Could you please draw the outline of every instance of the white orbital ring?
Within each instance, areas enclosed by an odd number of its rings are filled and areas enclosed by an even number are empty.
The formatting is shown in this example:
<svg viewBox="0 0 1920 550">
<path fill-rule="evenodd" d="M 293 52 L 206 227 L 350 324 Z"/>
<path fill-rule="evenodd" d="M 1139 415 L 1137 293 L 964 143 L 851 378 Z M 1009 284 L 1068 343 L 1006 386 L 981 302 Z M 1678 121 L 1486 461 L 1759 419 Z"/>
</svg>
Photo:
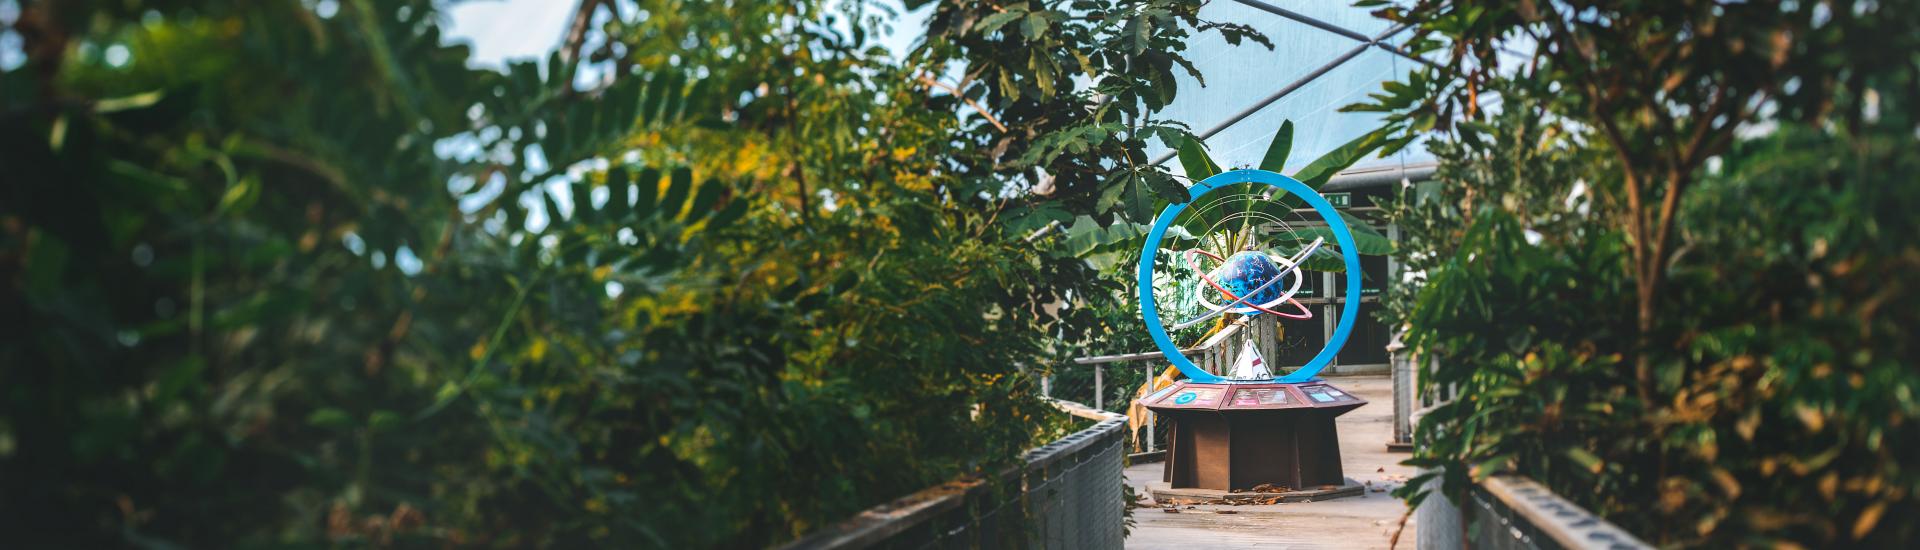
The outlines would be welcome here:
<svg viewBox="0 0 1920 550">
<path fill-rule="evenodd" d="M 1196 299 L 1202 305 L 1210 309 L 1227 309 L 1229 313 L 1248 314 L 1261 312 L 1261 308 L 1272 308 L 1287 301 L 1298 292 L 1304 278 L 1298 274 L 1300 268 L 1298 264 L 1317 249 L 1322 243 L 1322 239 L 1318 239 L 1292 258 L 1269 257 L 1286 266 L 1277 277 L 1243 296 L 1223 306 L 1212 303 L 1206 296 L 1205 288 L 1196 288 Z M 1289 290 L 1274 300 L 1255 307 L 1246 306 L 1234 307 L 1255 295 L 1289 274 L 1296 274 Z"/>
<path fill-rule="evenodd" d="M 1245 293 L 1224 306 L 1216 305 L 1205 297 L 1206 287 L 1195 288 L 1196 297 L 1202 306 L 1208 308 L 1209 312 L 1193 319 L 1175 325 L 1169 330 L 1178 330 L 1190 327 L 1224 313 L 1250 313 L 1260 311 L 1250 307 L 1233 308 L 1235 305 L 1245 303 L 1247 299 L 1257 295 L 1279 281 L 1286 278 L 1288 274 L 1295 274 L 1292 285 L 1285 293 L 1274 300 L 1259 306 L 1263 308 L 1270 308 L 1291 300 L 1298 291 L 1305 277 L 1299 275 L 1299 263 L 1316 250 L 1324 243 L 1324 237 L 1317 237 L 1310 245 L 1291 258 L 1272 258 L 1285 264 L 1286 268 L 1273 278 L 1255 289 Z"/>
</svg>

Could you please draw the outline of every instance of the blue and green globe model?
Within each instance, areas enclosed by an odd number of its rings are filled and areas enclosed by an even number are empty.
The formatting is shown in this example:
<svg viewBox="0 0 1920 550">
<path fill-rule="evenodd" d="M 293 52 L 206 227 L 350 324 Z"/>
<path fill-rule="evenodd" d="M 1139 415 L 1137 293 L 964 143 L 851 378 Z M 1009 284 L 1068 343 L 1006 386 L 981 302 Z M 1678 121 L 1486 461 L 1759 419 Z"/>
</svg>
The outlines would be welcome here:
<svg viewBox="0 0 1920 550">
<path fill-rule="evenodd" d="M 1260 251 L 1242 251 L 1231 256 L 1219 267 L 1209 273 L 1209 278 L 1216 282 L 1235 297 L 1244 297 L 1244 301 L 1233 308 L 1238 314 L 1253 311 L 1247 304 L 1259 305 L 1273 301 L 1285 291 L 1285 285 L 1266 283 L 1283 276 L 1284 272 L 1270 256 Z M 1247 296 L 1257 290 L 1256 294 Z"/>
</svg>

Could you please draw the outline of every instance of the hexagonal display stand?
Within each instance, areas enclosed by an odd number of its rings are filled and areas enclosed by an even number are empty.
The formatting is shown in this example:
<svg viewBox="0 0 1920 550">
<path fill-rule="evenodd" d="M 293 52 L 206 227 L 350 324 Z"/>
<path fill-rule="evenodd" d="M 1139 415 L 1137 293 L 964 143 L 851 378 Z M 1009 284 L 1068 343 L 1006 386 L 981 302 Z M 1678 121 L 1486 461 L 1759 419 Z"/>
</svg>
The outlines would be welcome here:
<svg viewBox="0 0 1920 550">
<path fill-rule="evenodd" d="M 1365 400 L 1320 380 L 1296 384 L 1266 383 L 1202 383 L 1178 382 L 1140 400 L 1170 424 L 1164 478 L 1174 489 L 1206 489 L 1229 492 L 1250 490 L 1263 484 L 1296 490 L 1345 485 L 1334 418 L 1365 404 Z"/>
</svg>

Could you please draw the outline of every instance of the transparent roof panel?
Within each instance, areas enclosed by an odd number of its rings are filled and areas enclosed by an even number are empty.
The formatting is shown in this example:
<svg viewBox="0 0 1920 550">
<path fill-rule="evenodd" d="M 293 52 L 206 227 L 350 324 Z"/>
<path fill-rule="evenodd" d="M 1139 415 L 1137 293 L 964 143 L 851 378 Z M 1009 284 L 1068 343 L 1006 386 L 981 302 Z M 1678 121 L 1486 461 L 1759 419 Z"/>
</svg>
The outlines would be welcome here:
<svg viewBox="0 0 1920 550">
<path fill-rule="evenodd" d="M 1186 52 L 1205 78 L 1205 87 L 1189 76 L 1176 72 L 1181 92 L 1175 103 L 1158 112 L 1157 117 L 1186 122 L 1196 134 L 1214 133 L 1205 141 L 1214 159 L 1227 169 L 1256 166 L 1283 120 L 1293 120 L 1296 129 L 1287 171 L 1295 170 L 1328 151 L 1379 126 L 1380 116 L 1375 113 L 1340 113 L 1338 108 L 1365 100 L 1368 93 L 1379 91 L 1382 82 L 1404 76 L 1416 62 L 1360 41 L 1258 8 L 1261 2 L 1371 37 L 1385 33 L 1391 25 L 1343 2 L 1316 2 L 1273 0 L 1215 0 L 1201 8 L 1202 19 L 1241 22 L 1261 30 L 1274 44 L 1272 51 L 1250 41 L 1231 46 L 1214 33 L 1198 34 Z M 1424 148 L 1413 146 L 1388 159 L 1369 157 L 1355 164 L 1360 167 L 1431 161 Z M 1357 49 L 1358 53 L 1271 103 L 1260 107 L 1262 102 Z M 1148 152 L 1157 159 L 1168 153 L 1163 145 Z M 1407 37 L 1402 32 L 1384 41 L 1397 45 Z M 1227 125 L 1228 120 L 1256 107 L 1251 115 Z"/>
<path fill-rule="evenodd" d="M 1394 76 L 1395 55 L 1376 49 L 1370 49 L 1207 139 L 1206 143 L 1214 159 L 1224 167 L 1252 167 L 1259 163 L 1278 128 L 1288 119 L 1294 122 L 1293 150 L 1286 171 L 1295 170 L 1323 154 L 1379 126 L 1381 118 L 1378 113 L 1341 113 L 1339 107 L 1366 100 L 1366 94 L 1378 90 L 1381 82 Z M 1263 97 L 1244 98 L 1230 108 L 1237 110 L 1260 101 Z"/>
<path fill-rule="evenodd" d="M 1197 130 L 1213 127 L 1238 110 L 1226 106 L 1247 106 L 1360 45 L 1357 41 L 1227 0 L 1214 0 L 1201 9 L 1201 18 L 1213 21 L 1230 21 L 1249 25 L 1264 34 L 1275 46 L 1271 50 L 1249 40 L 1232 46 L 1217 33 L 1196 33 L 1189 42 L 1186 54 L 1205 79 L 1205 87 L 1183 71 L 1175 70 L 1180 92 L 1179 102 L 1160 113 L 1185 122 Z"/>
<path fill-rule="evenodd" d="M 1372 37 L 1386 31 L 1393 24 L 1385 20 L 1370 15 L 1372 10 L 1353 7 L 1352 2 L 1336 0 L 1332 1 L 1320 0 L 1247 0 L 1243 2 L 1236 0 L 1213 0 L 1208 6 L 1223 4 L 1246 5 L 1252 6 L 1263 4 L 1299 14 Z M 1280 15 L 1269 14 L 1270 17 L 1280 18 Z"/>
</svg>

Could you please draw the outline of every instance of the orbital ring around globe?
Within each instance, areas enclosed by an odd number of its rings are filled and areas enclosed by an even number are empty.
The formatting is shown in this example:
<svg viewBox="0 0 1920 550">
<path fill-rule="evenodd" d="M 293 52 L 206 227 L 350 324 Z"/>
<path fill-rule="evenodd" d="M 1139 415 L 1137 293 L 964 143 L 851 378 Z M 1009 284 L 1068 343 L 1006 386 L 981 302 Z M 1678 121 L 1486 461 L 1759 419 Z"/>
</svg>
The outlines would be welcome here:
<svg viewBox="0 0 1920 550">
<path fill-rule="evenodd" d="M 1213 303 L 1201 294 L 1198 300 L 1209 312 L 1189 320 L 1178 323 L 1170 330 L 1180 330 L 1208 320 L 1224 313 L 1236 313 L 1245 314 L 1262 312 L 1295 319 L 1308 319 L 1312 317 L 1310 310 L 1293 298 L 1304 281 L 1303 275 L 1291 277 L 1293 283 L 1288 290 L 1279 296 L 1263 304 L 1250 303 L 1249 299 L 1257 296 L 1283 279 L 1289 279 L 1283 275 L 1289 272 L 1297 273 L 1301 262 L 1319 248 L 1324 240 L 1318 239 L 1291 258 L 1273 258 L 1288 267 L 1280 276 L 1273 277 L 1258 287 L 1241 295 L 1236 295 L 1200 268 L 1193 256 L 1204 255 L 1223 263 L 1225 259 L 1199 248 L 1190 249 L 1184 252 L 1189 266 L 1201 280 L 1233 301 L 1223 306 Z M 1297 314 L 1282 312 L 1270 309 L 1284 303 L 1290 303 L 1302 313 Z"/>
<path fill-rule="evenodd" d="M 1258 383 L 1267 382 L 1296 383 L 1311 380 L 1333 360 L 1349 338 L 1359 312 L 1361 281 L 1358 248 L 1348 225 L 1333 205 L 1313 189 L 1293 178 L 1266 170 L 1235 170 L 1215 175 L 1189 187 L 1189 202 L 1168 205 L 1155 220 L 1143 245 L 1138 267 L 1139 301 L 1143 320 L 1159 351 L 1193 383 Z M 1216 189 L 1244 183 L 1263 184 L 1303 199 L 1325 222 L 1340 250 L 1346 273 L 1346 294 L 1337 325 L 1318 354 L 1291 374 L 1267 380 L 1235 380 L 1208 373 L 1186 357 L 1168 335 L 1168 328 L 1160 317 L 1153 290 L 1156 260 L 1167 231 L 1177 216 Z M 1291 258 L 1271 258 L 1284 266 L 1283 272 L 1256 288 L 1236 295 L 1201 272 L 1202 279 L 1229 299 L 1225 305 L 1202 300 L 1208 314 L 1176 324 L 1175 331 L 1224 313 L 1269 313 L 1292 317 L 1270 308 L 1291 302 L 1307 315 L 1312 314 L 1292 299 L 1304 277 L 1300 264 L 1325 241 L 1317 238 L 1313 244 Z M 1278 298 L 1258 303 L 1253 300 L 1282 278 L 1294 279 L 1292 287 Z M 1198 264 L 1189 258 L 1189 267 L 1198 271 Z M 1218 255 L 1200 252 L 1218 261 Z M 1191 250 L 1180 253 L 1191 256 Z"/>
</svg>

